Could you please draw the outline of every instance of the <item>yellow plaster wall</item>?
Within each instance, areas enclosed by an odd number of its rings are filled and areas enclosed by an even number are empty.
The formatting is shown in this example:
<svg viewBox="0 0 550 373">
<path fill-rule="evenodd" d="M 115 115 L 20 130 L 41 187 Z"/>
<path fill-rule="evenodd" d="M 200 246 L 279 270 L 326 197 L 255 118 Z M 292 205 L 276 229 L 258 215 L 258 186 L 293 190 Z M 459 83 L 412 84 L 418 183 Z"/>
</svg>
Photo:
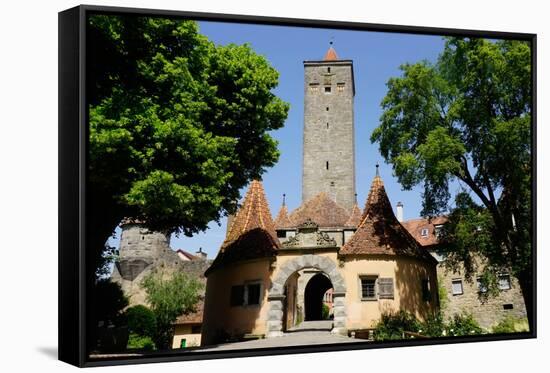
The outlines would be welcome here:
<svg viewBox="0 0 550 373">
<path fill-rule="evenodd" d="M 255 261 L 240 263 L 215 270 L 209 274 L 207 279 L 205 304 L 203 320 L 202 343 L 206 345 L 216 343 L 217 334 L 222 330 L 231 335 L 237 336 L 245 334 L 265 334 L 268 308 L 267 295 L 271 285 L 270 272 L 270 263 L 267 258 Z M 231 287 L 235 285 L 244 285 L 247 281 L 261 281 L 260 305 L 242 306 L 230 306 Z"/>
<path fill-rule="evenodd" d="M 384 311 L 397 311 L 401 309 L 411 313 L 422 320 L 437 309 L 437 280 L 435 263 L 429 263 L 412 258 L 391 256 L 347 257 L 343 258 L 343 267 L 340 267 L 337 252 L 322 252 L 314 255 L 324 256 L 332 260 L 336 265 L 345 282 L 347 292 L 345 297 L 347 330 L 372 328 Z M 223 330 L 231 336 L 241 336 L 245 334 L 265 335 L 269 304 L 267 300 L 268 291 L 271 286 L 271 279 L 276 278 L 279 271 L 286 262 L 305 254 L 301 252 L 281 252 L 277 257 L 274 270 L 270 269 L 270 261 L 265 259 L 242 263 L 216 270 L 209 274 L 207 282 L 202 337 L 203 345 L 215 343 L 220 330 Z M 390 277 L 394 279 L 394 300 L 361 301 L 359 275 L 376 275 L 380 277 Z M 259 279 L 262 284 L 260 306 L 230 306 L 230 296 L 231 286 Z M 422 289 L 421 282 L 422 278 L 429 278 L 432 300 L 428 302 L 422 300 Z"/>
<path fill-rule="evenodd" d="M 181 342 L 182 339 L 186 339 L 186 347 L 197 347 L 201 345 L 201 333 L 192 333 L 192 325 L 176 325 L 174 333 L 173 342 L 172 348 L 180 348 Z"/>
<path fill-rule="evenodd" d="M 359 329 L 372 328 L 380 318 L 381 314 L 388 311 L 397 311 L 401 309 L 411 313 L 421 320 L 425 318 L 437 308 L 437 281 L 435 269 L 435 264 L 431 264 L 411 258 L 387 256 L 370 256 L 367 261 L 366 257 L 345 258 L 344 268 L 339 268 L 346 282 L 346 295 L 345 299 L 346 309 L 346 329 Z M 394 279 L 394 299 L 385 299 L 370 301 L 361 301 L 360 275 L 375 275 Z M 428 302 L 422 300 L 422 286 L 420 281 L 424 278 L 429 278 L 432 300 Z"/>
</svg>

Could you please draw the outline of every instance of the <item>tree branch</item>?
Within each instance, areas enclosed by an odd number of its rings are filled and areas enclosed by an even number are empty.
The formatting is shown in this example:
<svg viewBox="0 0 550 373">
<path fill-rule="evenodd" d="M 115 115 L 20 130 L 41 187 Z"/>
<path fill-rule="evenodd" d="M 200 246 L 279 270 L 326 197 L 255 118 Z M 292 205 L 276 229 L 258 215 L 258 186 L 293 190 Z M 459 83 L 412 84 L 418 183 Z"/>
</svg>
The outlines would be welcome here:
<svg viewBox="0 0 550 373">
<path fill-rule="evenodd" d="M 493 211 L 495 206 L 492 204 L 490 199 L 484 194 L 482 190 L 475 182 L 469 170 L 466 157 L 462 155 L 461 157 L 462 169 L 462 173 L 459 172 L 456 176 L 468 185 L 472 190 L 481 200 L 486 207 L 492 211 Z"/>
</svg>

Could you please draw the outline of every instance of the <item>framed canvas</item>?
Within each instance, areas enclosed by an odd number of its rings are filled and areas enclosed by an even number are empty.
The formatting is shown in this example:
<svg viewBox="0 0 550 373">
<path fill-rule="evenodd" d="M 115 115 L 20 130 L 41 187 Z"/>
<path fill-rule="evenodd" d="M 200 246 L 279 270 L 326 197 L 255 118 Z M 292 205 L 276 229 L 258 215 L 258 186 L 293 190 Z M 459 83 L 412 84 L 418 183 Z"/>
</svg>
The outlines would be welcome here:
<svg viewBox="0 0 550 373">
<path fill-rule="evenodd" d="M 536 337 L 536 106 L 536 35 L 515 33 L 94 6 L 80 6 L 59 13 L 59 359 L 80 367 L 487 341 Z"/>
</svg>

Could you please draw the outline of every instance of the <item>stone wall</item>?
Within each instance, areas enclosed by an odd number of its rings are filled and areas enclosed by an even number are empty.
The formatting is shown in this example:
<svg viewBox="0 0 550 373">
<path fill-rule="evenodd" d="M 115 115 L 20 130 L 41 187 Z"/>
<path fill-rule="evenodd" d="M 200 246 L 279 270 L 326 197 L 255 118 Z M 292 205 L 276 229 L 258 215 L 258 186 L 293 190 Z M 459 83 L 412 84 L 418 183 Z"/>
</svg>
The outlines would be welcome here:
<svg viewBox="0 0 550 373">
<path fill-rule="evenodd" d="M 350 211 L 355 201 L 355 178 L 353 102 L 354 96 L 353 68 L 352 61 L 309 62 L 304 63 L 305 73 L 305 84 L 304 88 L 305 96 L 303 141 L 302 188 L 302 202 L 307 201 L 321 192 L 326 192 L 331 199 Z M 324 90 L 330 88 L 330 93 Z"/>
<path fill-rule="evenodd" d="M 441 262 L 437 269 L 439 283 L 445 290 L 446 303 L 443 299 L 444 306 L 442 309 L 445 318 L 449 318 L 456 314 L 467 313 L 471 313 L 476 321 L 485 329 L 489 329 L 507 316 L 511 316 L 515 318 L 526 318 L 526 310 L 521 290 L 516 279 L 510 276 L 511 283 L 511 288 L 507 290 L 501 290 L 498 296 L 494 297 L 489 296 L 485 299 L 479 296 L 479 289 L 476 276 L 473 276 L 472 281 L 468 282 L 465 278 L 463 271 L 447 271 Z M 463 294 L 453 295 L 452 286 L 453 280 L 462 280 Z M 506 308 L 513 307 L 510 309 L 505 309 L 506 304 Z"/>
<path fill-rule="evenodd" d="M 206 284 L 204 273 L 211 264 L 213 260 L 198 260 L 184 261 L 180 259 L 176 252 L 171 249 L 169 236 L 159 232 L 151 231 L 138 224 L 128 224 L 123 226 L 119 250 L 119 260 L 115 265 L 111 276 L 111 280 L 120 284 L 124 293 L 128 296 L 130 305 L 145 304 L 146 295 L 144 290 L 140 285 L 144 277 L 154 269 L 162 270 L 167 272 L 176 271 L 182 271 Z"/>
</svg>

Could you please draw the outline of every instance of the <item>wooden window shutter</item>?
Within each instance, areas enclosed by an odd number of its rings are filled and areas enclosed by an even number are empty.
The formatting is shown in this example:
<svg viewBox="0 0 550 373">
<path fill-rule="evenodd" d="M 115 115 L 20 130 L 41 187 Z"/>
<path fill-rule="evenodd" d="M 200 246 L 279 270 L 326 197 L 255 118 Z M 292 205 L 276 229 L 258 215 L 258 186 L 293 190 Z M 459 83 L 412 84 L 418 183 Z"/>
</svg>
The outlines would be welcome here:
<svg viewBox="0 0 550 373">
<path fill-rule="evenodd" d="M 380 278 L 378 279 L 379 295 L 379 299 L 394 299 L 394 289 L 393 278 Z"/>
</svg>

